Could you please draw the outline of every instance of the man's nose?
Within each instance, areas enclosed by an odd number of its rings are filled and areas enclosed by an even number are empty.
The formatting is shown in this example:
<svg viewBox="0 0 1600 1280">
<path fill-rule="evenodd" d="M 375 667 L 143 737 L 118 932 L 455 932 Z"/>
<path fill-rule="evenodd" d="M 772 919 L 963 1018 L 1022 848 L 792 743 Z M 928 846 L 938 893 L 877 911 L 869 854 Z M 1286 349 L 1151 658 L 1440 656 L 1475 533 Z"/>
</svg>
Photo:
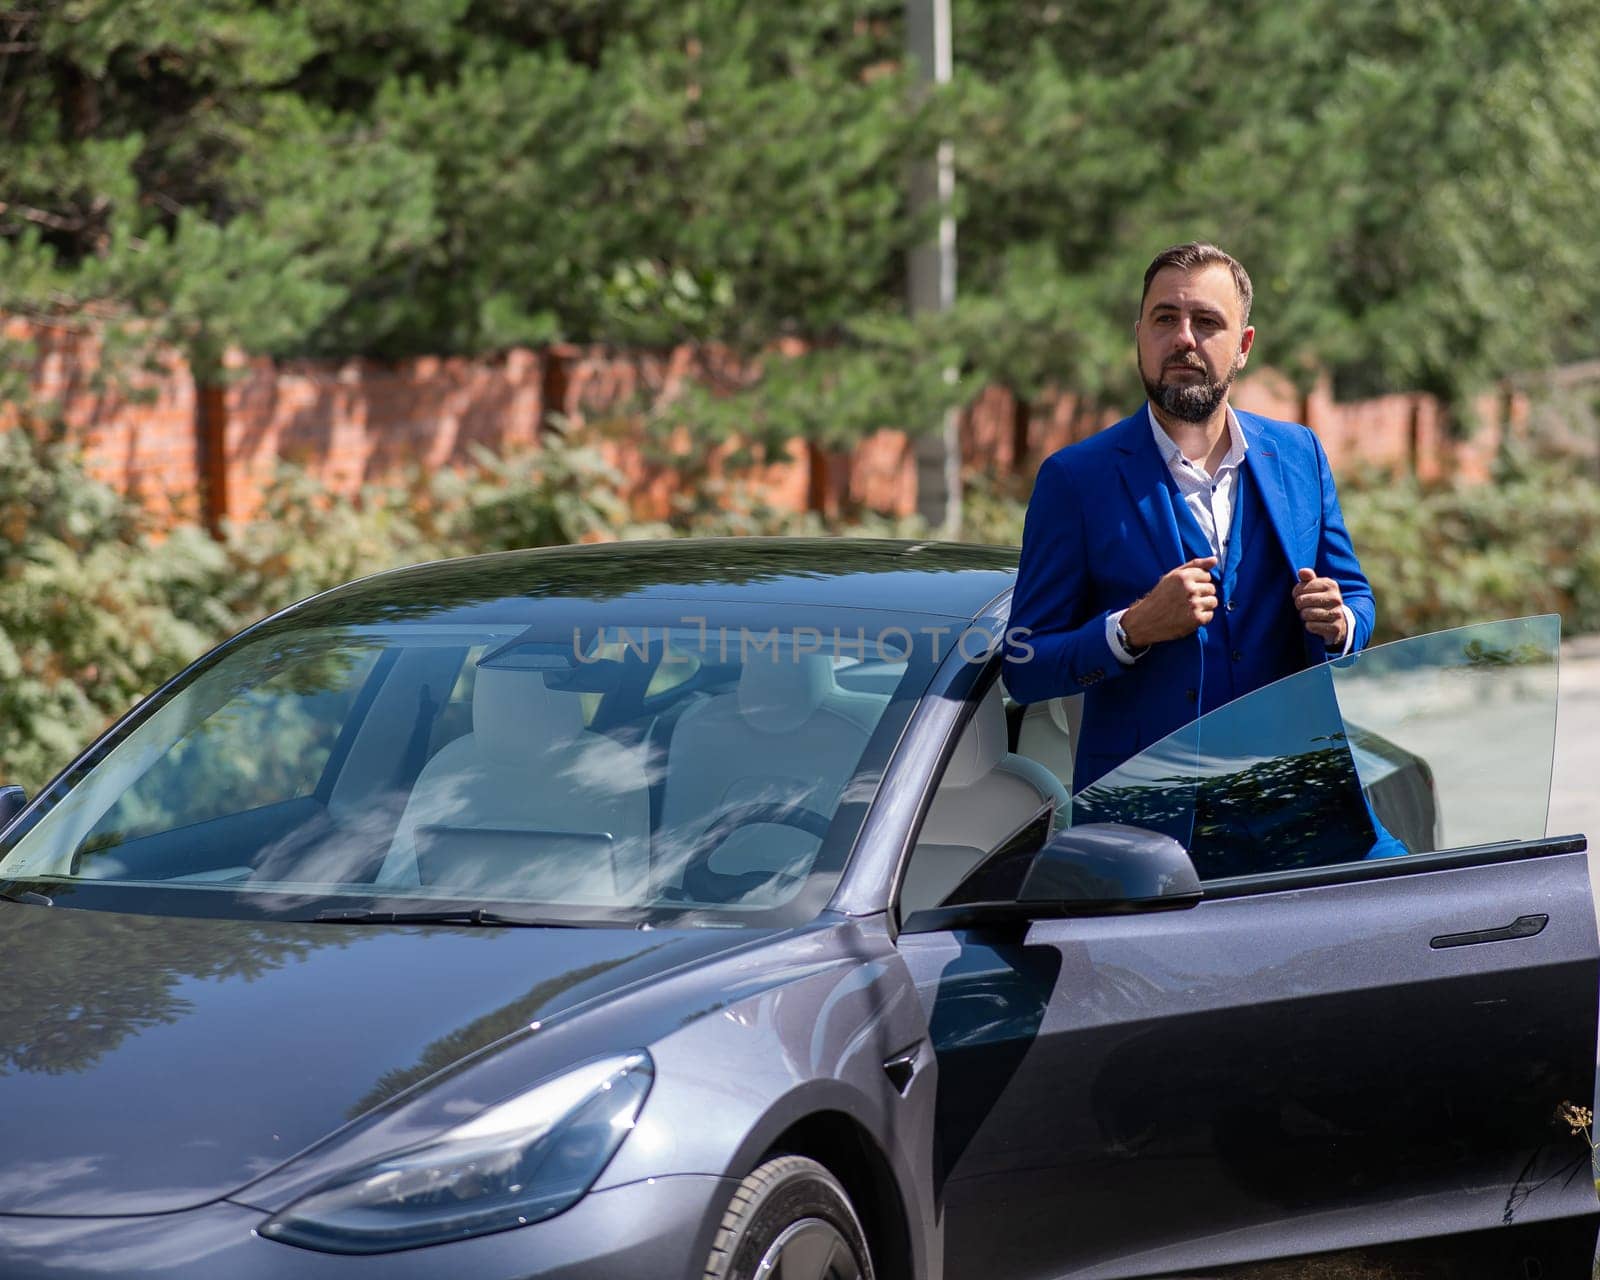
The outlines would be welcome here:
<svg viewBox="0 0 1600 1280">
<path fill-rule="evenodd" d="M 1198 346 L 1191 323 L 1188 319 L 1179 319 L 1174 339 L 1176 346 L 1181 350 L 1193 350 Z"/>
</svg>

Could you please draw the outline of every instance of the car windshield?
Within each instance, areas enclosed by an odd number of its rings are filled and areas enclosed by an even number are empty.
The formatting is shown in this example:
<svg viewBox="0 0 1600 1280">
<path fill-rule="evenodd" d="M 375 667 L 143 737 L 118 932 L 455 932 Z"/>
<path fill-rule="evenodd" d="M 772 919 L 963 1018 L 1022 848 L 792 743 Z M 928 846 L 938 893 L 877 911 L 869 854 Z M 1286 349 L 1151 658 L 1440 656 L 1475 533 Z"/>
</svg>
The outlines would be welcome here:
<svg viewBox="0 0 1600 1280">
<path fill-rule="evenodd" d="M 1119 822 L 1160 830 L 1183 842 L 1205 880 L 1538 838 L 1545 836 L 1554 750 L 1560 619 L 1552 615 L 1470 626 L 1390 643 L 1298 673 L 1207 713 L 1081 790 L 1072 800 L 1072 823 Z"/>
<path fill-rule="evenodd" d="M 941 655 L 922 625 L 949 641 L 951 619 L 800 607 L 520 601 L 469 616 L 344 620 L 328 609 L 278 620 L 216 653 L 137 713 L 56 784 L 0 851 L 0 884 L 69 906 L 162 913 L 352 920 L 493 909 L 499 919 L 566 924 L 784 924 L 811 918 L 829 899 L 891 750 Z"/>
</svg>

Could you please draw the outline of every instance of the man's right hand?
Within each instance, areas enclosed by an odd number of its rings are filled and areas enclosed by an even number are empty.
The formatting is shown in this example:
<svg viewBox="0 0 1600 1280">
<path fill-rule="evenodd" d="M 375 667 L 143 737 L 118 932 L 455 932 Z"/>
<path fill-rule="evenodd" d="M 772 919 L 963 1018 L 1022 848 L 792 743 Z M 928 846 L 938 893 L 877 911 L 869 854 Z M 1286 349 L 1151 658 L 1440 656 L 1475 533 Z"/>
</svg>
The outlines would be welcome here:
<svg viewBox="0 0 1600 1280">
<path fill-rule="evenodd" d="M 1122 626 L 1129 645 L 1136 649 L 1190 635 L 1211 620 L 1218 603 L 1215 583 L 1209 571 L 1218 564 L 1218 557 L 1211 556 L 1192 560 L 1164 575 L 1150 592 L 1129 607 L 1122 619 Z"/>
</svg>

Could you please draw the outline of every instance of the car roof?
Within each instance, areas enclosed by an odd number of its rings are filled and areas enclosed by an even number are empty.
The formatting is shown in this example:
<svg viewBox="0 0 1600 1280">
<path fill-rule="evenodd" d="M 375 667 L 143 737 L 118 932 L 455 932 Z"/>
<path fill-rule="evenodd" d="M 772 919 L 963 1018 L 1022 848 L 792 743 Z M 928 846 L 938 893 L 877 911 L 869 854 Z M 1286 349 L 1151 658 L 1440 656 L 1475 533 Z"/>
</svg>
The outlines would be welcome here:
<svg viewBox="0 0 1600 1280">
<path fill-rule="evenodd" d="M 885 610 L 973 618 L 1014 583 L 1017 549 L 943 542 L 842 538 L 770 538 L 736 537 L 607 543 L 516 551 L 417 565 L 378 574 L 327 592 L 294 611 L 315 614 L 328 610 L 339 614 L 423 610 L 436 616 L 512 599 L 659 600 L 729 601 Z"/>
</svg>

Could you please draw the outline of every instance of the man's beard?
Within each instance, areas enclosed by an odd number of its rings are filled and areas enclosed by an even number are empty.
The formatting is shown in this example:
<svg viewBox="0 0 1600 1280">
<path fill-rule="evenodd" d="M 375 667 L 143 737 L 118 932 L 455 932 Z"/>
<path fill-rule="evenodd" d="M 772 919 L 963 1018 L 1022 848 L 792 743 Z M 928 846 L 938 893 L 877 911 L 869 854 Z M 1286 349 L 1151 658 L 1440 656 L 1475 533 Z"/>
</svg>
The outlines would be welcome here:
<svg viewBox="0 0 1600 1280">
<path fill-rule="evenodd" d="M 1199 365 L 1181 365 L 1202 374 L 1198 380 L 1170 383 L 1152 380 L 1145 372 L 1141 360 L 1139 364 L 1139 372 L 1149 399 L 1161 410 L 1185 422 L 1198 423 L 1210 417 L 1223 402 L 1242 366 L 1242 358 L 1237 356 L 1224 377 L 1213 378 Z"/>
</svg>

